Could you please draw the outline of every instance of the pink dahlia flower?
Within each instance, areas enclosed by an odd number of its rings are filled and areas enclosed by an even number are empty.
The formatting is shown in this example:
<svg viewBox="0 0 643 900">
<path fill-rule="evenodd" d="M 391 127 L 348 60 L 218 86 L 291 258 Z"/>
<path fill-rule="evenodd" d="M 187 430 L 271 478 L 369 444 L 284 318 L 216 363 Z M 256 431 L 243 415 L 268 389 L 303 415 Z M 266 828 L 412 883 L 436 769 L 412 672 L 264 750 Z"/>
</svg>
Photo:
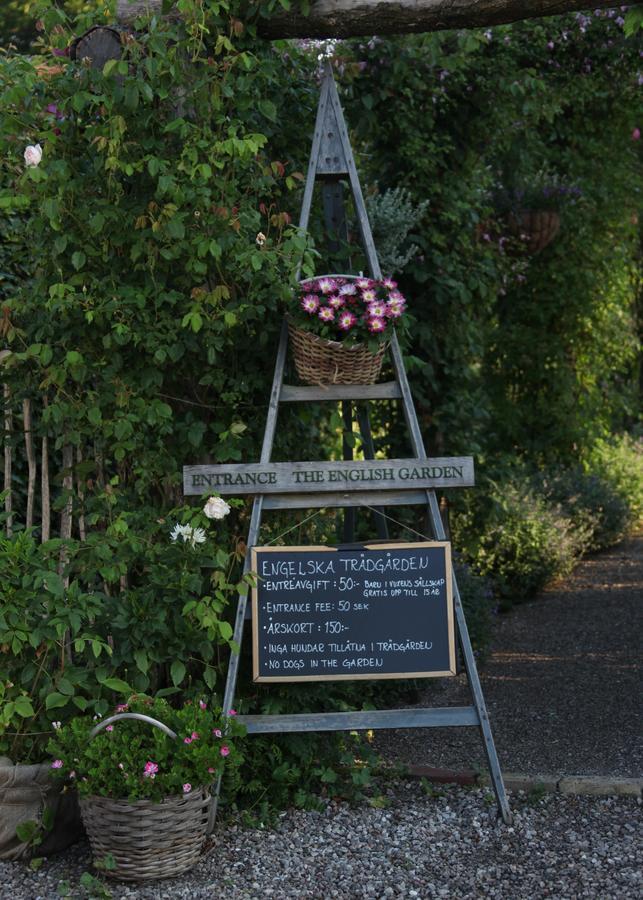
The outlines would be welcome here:
<svg viewBox="0 0 643 900">
<path fill-rule="evenodd" d="M 317 310 L 319 306 L 319 300 L 317 296 L 313 294 L 308 294 L 303 297 L 301 301 L 301 305 L 304 310 L 310 314 L 314 314 Z"/>
<path fill-rule="evenodd" d="M 340 314 L 339 318 L 338 323 L 339 328 L 345 331 L 349 330 L 355 325 L 356 321 L 356 316 L 350 311 L 346 310 Z"/>
<path fill-rule="evenodd" d="M 387 312 L 387 304 L 379 300 L 369 304 L 368 311 L 368 315 L 375 317 L 385 317 Z"/>
<path fill-rule="evenodd" d="M 336 280 L 329 278 L 321 278 L 318 283 L 319 289 L 322 293 L 327 294 L 331 293 L 336 290 L 338 286 Z"/>
<path fill-rule="evenodd" d="M 383 332 L 386 328 L 386 322 L 384 318 L 378 317 L 370 317 L 367 324 L 370 332 L 375 333 L 379 333 Z"/>
</svg>

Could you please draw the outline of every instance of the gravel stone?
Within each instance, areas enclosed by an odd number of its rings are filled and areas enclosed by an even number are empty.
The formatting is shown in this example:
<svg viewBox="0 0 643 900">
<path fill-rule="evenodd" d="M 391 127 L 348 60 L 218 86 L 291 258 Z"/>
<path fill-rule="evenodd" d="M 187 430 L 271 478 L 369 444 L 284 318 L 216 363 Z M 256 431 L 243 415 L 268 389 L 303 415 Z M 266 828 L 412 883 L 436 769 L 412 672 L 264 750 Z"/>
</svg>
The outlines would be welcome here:
<svg viewBox="0 0 643 900">
<path fill-rule="evenodd" d="M 281 817 L 274 831 L 219 824 L 208 852 L 193 870 L 176 879 L 135 885 L 107 882 L 115 900 L 173 900 L 177 898 L 235 900 L 260 900 L 264 897 L 285 898 L 422 898 L 453 898 L 473 900 L 486 896 L 506 900 L 553 898 L 557 900 L 612 900 L 638 900 L 643 891 L 640 865 L 640 800 L 631 797 L 603 798 L 551 794 L 532 803 L 526 795 L 509 794 L 515 823 L 509 828 L 496 818 L 495 798 L 488 789 L 447 786 L 439 796 L 427 796 L 417 782 L 399 781 L 380 784 L 390 806 L 384 811 L 364 805 L 329 802 L 323 814 L 291 810 Z M 74 898 L 86 896 L 79 886 L 79 876 L 90 868 L 89 848 L 84 843 L 49 861 L 35 873 L 24 863 L 0 863 L 0 897 L 15 900 L 45 900 L 58 897 L 58 882 L 69 880 Z"/>
</svg>

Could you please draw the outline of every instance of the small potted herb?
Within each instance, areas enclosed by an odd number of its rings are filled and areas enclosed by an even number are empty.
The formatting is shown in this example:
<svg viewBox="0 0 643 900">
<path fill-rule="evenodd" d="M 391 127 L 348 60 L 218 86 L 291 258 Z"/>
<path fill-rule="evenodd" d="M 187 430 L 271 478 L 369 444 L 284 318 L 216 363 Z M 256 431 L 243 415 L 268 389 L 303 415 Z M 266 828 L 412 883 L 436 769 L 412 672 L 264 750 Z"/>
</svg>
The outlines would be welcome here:
<svg viewBox="0 0 643 900">
<path fill-rule="evenodd" d="M 395 281 L 389 278 L 381 280 L 347 275 L 328 275 L 302 281 L 288 312 L 289 334 L 293 345 L 295 366 L 300 380 L 310 384 L 370 384 L 376 381 L 394 327 L 404 322 L 406 302 Z"/>
<path fill-rule="evenodd" d="M 59 730 L 49 744 L 52 770 L 78 789 L 83 820 L 96 861 L 110 856 L 115 863 L 108 874 L 120 879 L 133 881 L 171 877 L 190 868 L 199 858 L 207 833 L 211 803 L 210 788 L 227 767 L 236 767 L 242 760 L 235 742 L 246 731 L 237 721 L 234 709 L 224 714 L 203 700 L 187 701 L 179 708 L 173 708 L 165 699 L 134 696 L 126 703 L 116 707 L 115 714 L 97 722 L 89 717 L 78 718 Z"/>
</svg>

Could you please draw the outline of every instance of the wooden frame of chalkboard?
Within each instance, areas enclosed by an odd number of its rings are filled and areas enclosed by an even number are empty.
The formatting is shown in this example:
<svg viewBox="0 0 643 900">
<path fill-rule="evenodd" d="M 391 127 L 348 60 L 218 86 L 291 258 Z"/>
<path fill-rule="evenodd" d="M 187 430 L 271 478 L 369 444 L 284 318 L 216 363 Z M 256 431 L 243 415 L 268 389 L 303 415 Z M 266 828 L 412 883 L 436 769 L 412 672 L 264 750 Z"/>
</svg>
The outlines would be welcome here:
<svg viewBox="0 0 643 900">
<path fill-rule="evenodd" d="M 451 545 L 446 541 L 367 544 L 358 547 L 308 546 L 272 546 L 251 548 L 251 570 L 257 577 L 252 591 L 253 675 L 254 682 L 276 682 L 370 680 L 455 676 L 456 664 Z"/>
</svg>

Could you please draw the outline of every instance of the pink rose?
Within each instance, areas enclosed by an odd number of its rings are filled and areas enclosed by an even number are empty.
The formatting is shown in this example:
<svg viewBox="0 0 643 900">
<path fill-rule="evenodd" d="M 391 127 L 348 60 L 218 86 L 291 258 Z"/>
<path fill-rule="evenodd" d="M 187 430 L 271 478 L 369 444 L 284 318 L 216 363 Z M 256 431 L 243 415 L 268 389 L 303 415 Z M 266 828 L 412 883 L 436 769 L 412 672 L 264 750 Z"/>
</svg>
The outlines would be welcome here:
<svg viewBox="0 0 643 900">
<path fill-rule="evenodd" d="M 43 152 L 40 144 L 26 146 L 24 153 L 24 160 L 27 167 L 37 167 L 42 160 Z"/>
<path fill-rule="evenodd" d="M 227 745 L 223 745 L 220 750 L 220 753 L 223 757 L 227 757 L 229 755 L 230 751 L 229 747 Z"/>
<path fill-rule="evenodd" d="M 220 729 L 216 728 L 212 732 L 215 737 L 220 738 L 222 735 L 222 733 Z"/>
</svg>

